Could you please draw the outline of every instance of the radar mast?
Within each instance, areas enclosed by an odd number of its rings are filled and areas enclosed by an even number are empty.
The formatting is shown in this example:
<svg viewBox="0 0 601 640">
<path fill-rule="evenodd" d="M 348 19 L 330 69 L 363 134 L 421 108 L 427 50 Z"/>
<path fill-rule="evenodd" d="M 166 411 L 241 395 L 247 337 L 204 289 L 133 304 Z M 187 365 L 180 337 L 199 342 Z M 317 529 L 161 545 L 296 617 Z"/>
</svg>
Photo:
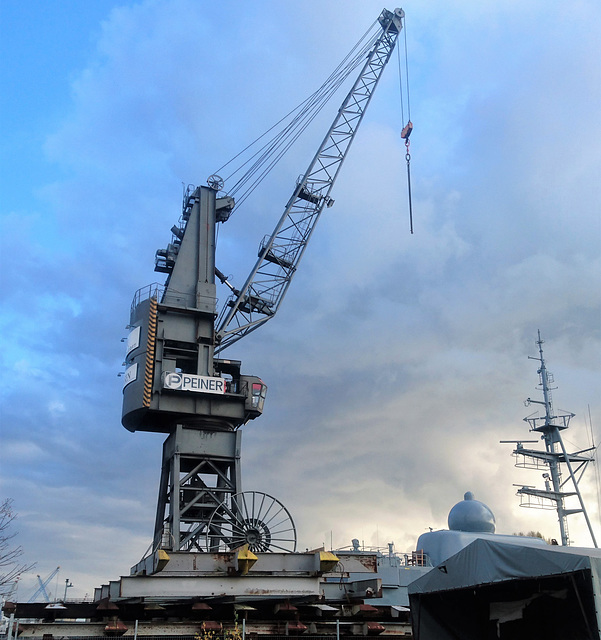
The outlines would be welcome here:
<svg viewBox="0 0 601 640">
<path fill-rule="evenodd" d="M 517 445 L 513 452 L 518 467 L 543 471 L 544 489 L 539 489 L 529 485 L 520 486 L 517 492 L 521 499 L 519 506 L 557 511 L 562 545 L 568 546 L 570 542 L 567 518 L 571 515 L 582 513 L 586 521 L 594 547 L 598 547 L 579 487 L 579 481 L 588 463 L 592 461 L 593 447 L 570 453 L 566 449 L 560 433 L 569 427 L 570 420 L 576 414 L 554 411 L 551 393 L 554 380 L 552 374 L 547 370 L 543 354 L 543 341 L 538 330 L 538 344 L 539 357 L 528 357 L 540 362 L 539 373 L 539 388 L 544 396 L 542 400 L 527 399 L 524 405 L 539 404 L 543 409 L 523 419 L 530 425 L 530 431 L 540 433 L 545 446 L 544 450 L 529 449 L 524 447 L 524 442 L 537 442 L 521 440 L 513 441 Z"/>
</svg>

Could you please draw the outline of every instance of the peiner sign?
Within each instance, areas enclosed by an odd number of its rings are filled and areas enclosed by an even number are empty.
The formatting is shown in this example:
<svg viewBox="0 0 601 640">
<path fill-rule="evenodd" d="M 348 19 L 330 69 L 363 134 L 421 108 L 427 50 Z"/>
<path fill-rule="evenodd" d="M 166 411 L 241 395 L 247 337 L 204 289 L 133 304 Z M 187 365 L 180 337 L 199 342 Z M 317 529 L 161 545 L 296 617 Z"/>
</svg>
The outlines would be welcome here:
<svg viewBox="0 0 601 640">
<path fill-rule="evenodd" d="M 223 378 L 207 376 L 201 376 L 193 374 L 187 374 L 176 372 L 164 372 L 162 377 L 163 387 L 165 389 L 181 391 L 190 391 L 200 393 L 224 394 L 225 390 L 226 382 Z"/>
</svg>

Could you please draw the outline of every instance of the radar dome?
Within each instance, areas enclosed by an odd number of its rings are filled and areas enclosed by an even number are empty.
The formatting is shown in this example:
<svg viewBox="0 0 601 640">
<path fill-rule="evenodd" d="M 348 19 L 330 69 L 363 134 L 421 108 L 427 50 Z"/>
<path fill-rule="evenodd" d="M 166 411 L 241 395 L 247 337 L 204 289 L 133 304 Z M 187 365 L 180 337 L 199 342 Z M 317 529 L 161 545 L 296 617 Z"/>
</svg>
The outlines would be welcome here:
<svg viewBox="0 0 601 640">
<path fill-rule="evenodd" d="M 494 515 L 489 507 L 483 503 L 475 499 L 473 493 L 468 491 L 464 496 L 464 500 L 456 504 L 449 513 L 448 520 L 448 526 L 450 530 L 470 532 L 495 533 L 495 519 Z"/>
</svg>

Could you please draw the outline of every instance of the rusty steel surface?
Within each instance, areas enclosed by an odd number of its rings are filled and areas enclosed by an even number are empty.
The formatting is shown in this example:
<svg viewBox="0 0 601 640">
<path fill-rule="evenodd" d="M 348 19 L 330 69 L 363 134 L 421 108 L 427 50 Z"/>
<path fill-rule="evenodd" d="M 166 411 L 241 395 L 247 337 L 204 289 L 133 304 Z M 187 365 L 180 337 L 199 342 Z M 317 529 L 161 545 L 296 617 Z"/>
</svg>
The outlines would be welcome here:
<svg viewBox="0 0 601 640">
<path fill-rule="evenodd" d="M 187 576 L 183 575 L 169 576 L 160 575 L 152 576 L 122 577 L 120 584 L 119 598 L 171 596 L 169 597 L 195 597 L 202 598 L 222 596 L 253 596 L 288 597 L 319 596 L 320 592 L 319 577 L 287 576 L 262 576 L 256 580 L 248 576 Z"/>
</svg>

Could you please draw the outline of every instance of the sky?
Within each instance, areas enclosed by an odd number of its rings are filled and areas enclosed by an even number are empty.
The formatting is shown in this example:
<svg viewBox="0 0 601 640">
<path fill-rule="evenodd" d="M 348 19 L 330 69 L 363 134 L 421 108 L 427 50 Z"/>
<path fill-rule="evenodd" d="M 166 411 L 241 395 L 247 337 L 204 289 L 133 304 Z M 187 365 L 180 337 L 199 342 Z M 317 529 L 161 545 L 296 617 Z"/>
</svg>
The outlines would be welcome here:
<svg viewBox="0 0 601 640">
<path fill-rule="evenodd" d="M 349 546 L 354 537 L 367 547 L 393 543 L 400 553 L 412 550 L 423 531 L 446 528 L 448 511 L 470 490 L 495 512 L 498 533 L 537 531 L 559 539 L 555 512 L 520 508 L 515 485 L 544 486 L 540 473 L 516 469 L 507 440 L 532 438 L 523 419 L 536 409 L 523 407 L 525 397 L 539 398 L 535 340 L 540 329 L 548 368 L 555 375 L 554 409 L 576 413 L 564 441 L 574 451 L 600 442 L 601 433 L 601 236 L 599 167 L 601 163 L 601 42 L 598 37 L 601 9 L 597 0 L 553 1 L 408 0 L 405 9 L 411 113 L 411 174 L 415 233 L 410 235 L 397 58 L 387 67 L 332 193 L 336 204 L 322 216 L 278 316 L 225 352 L 269 385 L 264 416 L 243 427 L 242 489 L 266 492 L 284 503 L 295 521 L 300 548 Z M 151 545 L 163 436 L 128 432 L 121 425 L 121 373 L 131 298 L 138 288 L 163 279 L 153 271 L 155 250 L 165 247 L 180 213 L 182 184 L 199 184 L 317 88 L 373 22 L 384 5 L 373 0 L 223 1 L 218 5 L 201 0 L 4 0 L 0 1 L 1 198 L 2 242 L 0 498 L 12 497 L 23 560 L 38 565 L 20 581 L 18 600 L 29 599 L 40 576 L 61 568 L 49 589 L 59 597 L 70 579 L 69 597 L 91 596 L 94 588 L 128 573 Z M 236 286 L 242 284 L 255 259 L 257 244 L 275 226 L 299 174 L 306 169 L 339 105 L 333 103 L 315 131 L 311 130 L 219 232 L 217 264 Z M 598 470 L 591 464 L 580 484 L 597 536 L 601 541 Z M 568 519 L 573 544 L 592 544 L 580 515 Z"/>
</svg>

